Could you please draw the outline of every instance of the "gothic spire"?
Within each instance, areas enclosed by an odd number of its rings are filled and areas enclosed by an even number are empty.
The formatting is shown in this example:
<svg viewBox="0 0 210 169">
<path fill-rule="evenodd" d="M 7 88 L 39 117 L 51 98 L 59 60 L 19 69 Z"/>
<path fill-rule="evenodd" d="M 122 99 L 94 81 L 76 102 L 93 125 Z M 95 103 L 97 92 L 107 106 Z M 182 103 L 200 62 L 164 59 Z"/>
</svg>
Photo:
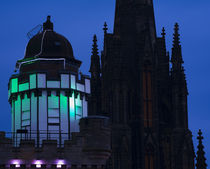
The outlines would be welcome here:
<svg viewBox="0 0 210 169">
<path fill-rule="evenodd" d="M 182 65 L 184 62 L 182 57 L 182 53 L 181 48 L 180 41 L 179 26 L 177 22 L 174 27 L 174 34 L 173 41 L 172 56 L 171 61 L 173 65 L 173 69 L 177 69 L 176 68 L 180 70 L 182 69 Z"/>
<path fill-rule="evenodd" d="M 127 2 L 123 0 L 116 0 L 115 15 L 114 31 L 114 32 L 116 35 L 120 35 L 123 30 L 124 32 L 126 28 L 127 29 L 126 25 L 126 21 L 129 16 L 130 18 L 130 11 L 126 10 L 125 6 L 127 6 L 128 8 L 129 3 L 128 5 L 128 0 Z M 124 12 L 124 17 L 122 17 L 122 15 Z"/>
<path fill-rule="evenodd" d="M 162 29 L 162 33 L 161 34 L 163 39 L 165 39 L 165 35 L 166 35 L 164 26 Z"/>
<path fill-rule="evenodd" d="M 197 169 L 206 169 L 207 167 L 205 155 L 204 148 L 202 141 L 204 138 L 203 138 L 201 130 L 199 130 L 197 140 L 198 138 L 199 143 L 197 147 L 198 148 L 196 160 L 197 161 L 196 166 Z"/>
<path fill-rule="evenodd" d="M 175 23 L 174 30 L 174 39 L 173 44 L 174 48 L 175 46 L 179 46 L 180 44 L 180 40 L 179 27 L 178 23 Z"/>
<path fill-rule="evenodd" d="M 183 128 L 187 129 L 188 127 L 188 113 L 187 102 L 188 90 L 187 86 L 186 77 L 184 70 L 183 63 L 181 47 L 180 42 L 179 26 L 178 23 L 176 23 L 174 28 L 174 32 L 172 54 L 171 60 L 172 64 L 171 74 L 172 86 L 172 90 L 173 108 L 173 112 L 175 120 L 174 121 L 174 127 L 177 128 Z"/>
<path fill-rule="evenodd" d="M 108 26 L 106 22 L 104 24 L 104 29 L 103 27 L 104 33 L 105 36 L 107 33 L 108 27 L 106 26 Z"/>
<path fill-rule="evenodd" d="M 97 41 L 97 37 L 98 36 L 94 35 L 93 40 L 93 44 L 92 53 L 94 56 L 98 55 L 98 48 Z"/>
<path fill-rule="evenodd" d="M 91 60 L 91 64 L 89 72 L 91 73 L 91 97 L 89 101 L 89 115 L 99 115 L 101 112 L 101 87 L 100 72 L 101 74 L 100 65 L 100 59 L 98 53 L 97 37 L 98 36 L 94 35 L 93 40 L 92 51 Z"/>
<path fill-rule="evenodd" d="M 99 77 L 100 75 L 100 61 L 98 53 L 97 37 L 95 34 L 93 38 L 92 53 L 91 60 L 91 64 L 89 72 L 91 72 L 92 76 L 94 75 L 95 76 Z"/>
<path fill-rule="evenodd" d="M 153 0 L 116 0 L 115 18 L 114 27 L 114 34 L 122 37 L 126 35 L 130 37 L 132 34 L 135 38 L 137 34 L 141 34 L 144 30 L 147 25 L 148 22 L 149 24 L 150 32 L 152 41 L 155 41 L 156 37 L 155 19 L 154 16 Z M 145 11 L 147 12 L 142 12 Z"/>
</svg>

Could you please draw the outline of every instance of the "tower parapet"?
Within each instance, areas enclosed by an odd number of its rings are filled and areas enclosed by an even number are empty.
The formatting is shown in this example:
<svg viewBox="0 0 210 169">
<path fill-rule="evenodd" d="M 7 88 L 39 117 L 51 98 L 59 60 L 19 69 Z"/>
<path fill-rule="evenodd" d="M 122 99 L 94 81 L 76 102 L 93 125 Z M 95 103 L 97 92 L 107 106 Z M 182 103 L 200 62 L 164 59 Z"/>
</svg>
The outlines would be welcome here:
<svg viewBox="0 0 210 169">
<path fill-rule="evenodd" d="M 63 165 L 66 165 L 66 167 L 72 167 L 81 168 L 81 166 L 85 166 L 88 168 L 96 167 L 101 168 L 104 166 L 111 153 L 111 146 L 110 142 L 111 135 L 109 119 L 107 117 L 99 116 L 89 116 L 91 117 L 82 118 L 80 121 L 80 132 L 76 132 L 72 133 L 72 140 L 65 140 L 64 146 L 60 147 L 56 146 L 59 145 L 57 140 L 43 140 L 41 147 L 36 147 L 35 144 L 36 144 L 35 140 L 20 140 L 19 147 L 13 147 L 13 144 L 9 140 L 5 138 L 5 135 L 2 135 L 0 142 L 0 152 L 5 152 L 0 154 L 0 165 L 8 165 L 10 168 L 16 159 L 19 165 L 24 165 L 29 166 L 33 165 L 37 161 L 39 161 L 43 168 L 45 164 L 48 167 L 52 167 L 52 165 L 56 165 L 59 160 L 63 160 Z M 2 140 L 8 140 L 3 143 Z"/>
</svg>

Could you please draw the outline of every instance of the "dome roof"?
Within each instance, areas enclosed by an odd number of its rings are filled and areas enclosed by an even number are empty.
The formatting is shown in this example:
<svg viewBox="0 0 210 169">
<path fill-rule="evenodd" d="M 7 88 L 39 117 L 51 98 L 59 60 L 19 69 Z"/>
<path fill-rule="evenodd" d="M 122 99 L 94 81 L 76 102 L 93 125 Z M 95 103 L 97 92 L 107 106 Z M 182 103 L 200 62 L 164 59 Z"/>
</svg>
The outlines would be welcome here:
<svg viewBox="0 0 210 169">
<path fill-rule="evenodd" d="M 48 16 L 47 20 L 43 25 L 43 31 L 40 33 L 31 38 L 26 48 L 25 57 L 23 58 L 28 58 L 38 56 L 36 57 L 45 58 L 63 58 L 72 59 L 74 58 L 73 54 L 73 50 L 71 45 L 69 41 L 63 36 L 53 31 L 53 24 L 50 20 L 50 17 Z"/>
</svg>

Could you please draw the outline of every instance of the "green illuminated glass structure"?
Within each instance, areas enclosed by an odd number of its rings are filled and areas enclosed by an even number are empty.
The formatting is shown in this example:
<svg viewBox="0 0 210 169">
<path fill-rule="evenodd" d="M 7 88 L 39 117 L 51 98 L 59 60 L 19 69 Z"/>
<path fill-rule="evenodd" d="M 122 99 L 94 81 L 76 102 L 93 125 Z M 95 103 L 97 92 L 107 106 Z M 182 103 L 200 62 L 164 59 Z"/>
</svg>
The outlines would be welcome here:
<svg viewBox="0 0 210 169">
<path fill-rule="evenodd" d="M 79 132 L 79 120 L 83 117 L 87 117 L 87 97 L 82 91 L 82 93 L 76 88 L 77 84 L 75 75 L 72 75 L 64 76 L 68 79 L 75 79 L 75 85 L 63 85 L 64 87 L 69 86 L 69 89 L 63 88 L 53 88 L 50 86 L 45 85 L 48 81 L 47 75 L 42 73 L 42 74 L 36 73 L 38 74 L 30 74 L 26 82 L 24 83 L 19 83 L 20 79 L 18 78 L 11 78 L 9 84 L 9 100 L 11 104 L 12 110 L 12 131 L 15 133 L 17 130 L 24 129 L 28 130 L 28 137 L 34 138 L 36 140 L 37 144 L 41 144 L 43 139 L 51 139 L 53 138 L 59 140 L 63 143 L 65 139 L 71 138 L 71 132 Z M 60 80 L 55 82 L 54 84 L 59 84 L 64 83 Z M 87 88 L 90 87 L 86 84 L 79 83 Z M 62 80 L 66 82 L 65 78 Z M 69 92 L 71 95 L 67 96 Z M 51 134 L 56 133 L 58 134 Z"/>
</svg>

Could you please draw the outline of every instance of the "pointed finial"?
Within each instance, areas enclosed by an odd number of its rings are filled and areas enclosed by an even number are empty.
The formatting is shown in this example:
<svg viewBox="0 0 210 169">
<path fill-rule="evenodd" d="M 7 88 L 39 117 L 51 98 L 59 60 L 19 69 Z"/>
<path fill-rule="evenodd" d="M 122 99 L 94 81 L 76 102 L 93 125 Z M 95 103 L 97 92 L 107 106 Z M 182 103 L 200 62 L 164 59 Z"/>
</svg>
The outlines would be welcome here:
<svg viewBox="0 0 210 169">
<path fill-rule="evenodd" d="M 107 29 L 108 31 L 107 24 L 105 21 L 104 25 L 104 29 L 103 27 L 104 33 L 105 34 L 107 34 Z"/>
<path fill-rule="evenodd" d="M 203 140 L 203 138 L 201 129 L 199 129 L 198 135 L 197 139 L 199 140 Z"/>
<path fill-rule="evenodd" d="M 196 168 L 199 169 L 206 169 L 207 167 L 205 155 L 204 146 L 202 142 L 203 138 L 201 130 L 199 130 L 197 139 L 199 140 L 199 143 L 197 147 L 198 148 L 196 160 L 197 164 L 196 162 Z"/>
<path fill-rule="evenodd" d="M 51 16 L 49 14 L 47 17 L 47 21 L 50 21 L 51 20 Z"/>
<path fill-rule="evenodd" d="M 165 34 L 166 36 L 165 29 L 163 26 L 162 30 L 162 34 L 161 32 L 162 38 L 166 39 L 165 38 Z"/>
<path fill-rule="evenodd" d="M 98 48 L 97 41 L 97 37 L 98 36 L 94 35 L 93 40 L 93 44 L 92 47 L 93 45 L 92 51 L 93 56 L 94 55 L 98 55 Z"/>
<path fill-rule="evenodd" d="M 96 34 L 94 34 L 93 41 L 95 44 L 97 42 L 97 38 Z"/>
<path fill-rule="evenodd" d="M 173 65 L 173 69 L 175 70 L 175 69 L 183 72 L 183 70 L 184 70 L 182 65 L 184 62 L 182 57 L 182 53 L 180 41 L 179 26 L 177 22 L 174 27 L 173 42 L 172 54 L 171 61 Z"/>
<path fill-rule="evenodd" d="M 53 30 L 53 23 L 51 21 L 51 16 L 49 15 L 47 16 L 47 20 L 44 24 L 43 22 L 43 30 Z"/>
<path fill-rule="evenodd" d="M 97 74 L 97 78 L 100 74 L 100 61 L 98 53 L 97 37 L 95 34 L 93 37 L 92 53 L 91 59 L 91 63 L 89 72 L 93 73 L 94 74 L 93 76 L 96 76 Z M 96 73 L 95 75 L 94 72 Z"/>
<path fill-rule="evenodd" d="M 173 36 L 174 42 L 173 40 L 174 47 L 176 45 L 180 45 L 180 40 L 179 27 L 178 23 L 175 23 L 174 30 L 174 38 Z"/>
</svg>

